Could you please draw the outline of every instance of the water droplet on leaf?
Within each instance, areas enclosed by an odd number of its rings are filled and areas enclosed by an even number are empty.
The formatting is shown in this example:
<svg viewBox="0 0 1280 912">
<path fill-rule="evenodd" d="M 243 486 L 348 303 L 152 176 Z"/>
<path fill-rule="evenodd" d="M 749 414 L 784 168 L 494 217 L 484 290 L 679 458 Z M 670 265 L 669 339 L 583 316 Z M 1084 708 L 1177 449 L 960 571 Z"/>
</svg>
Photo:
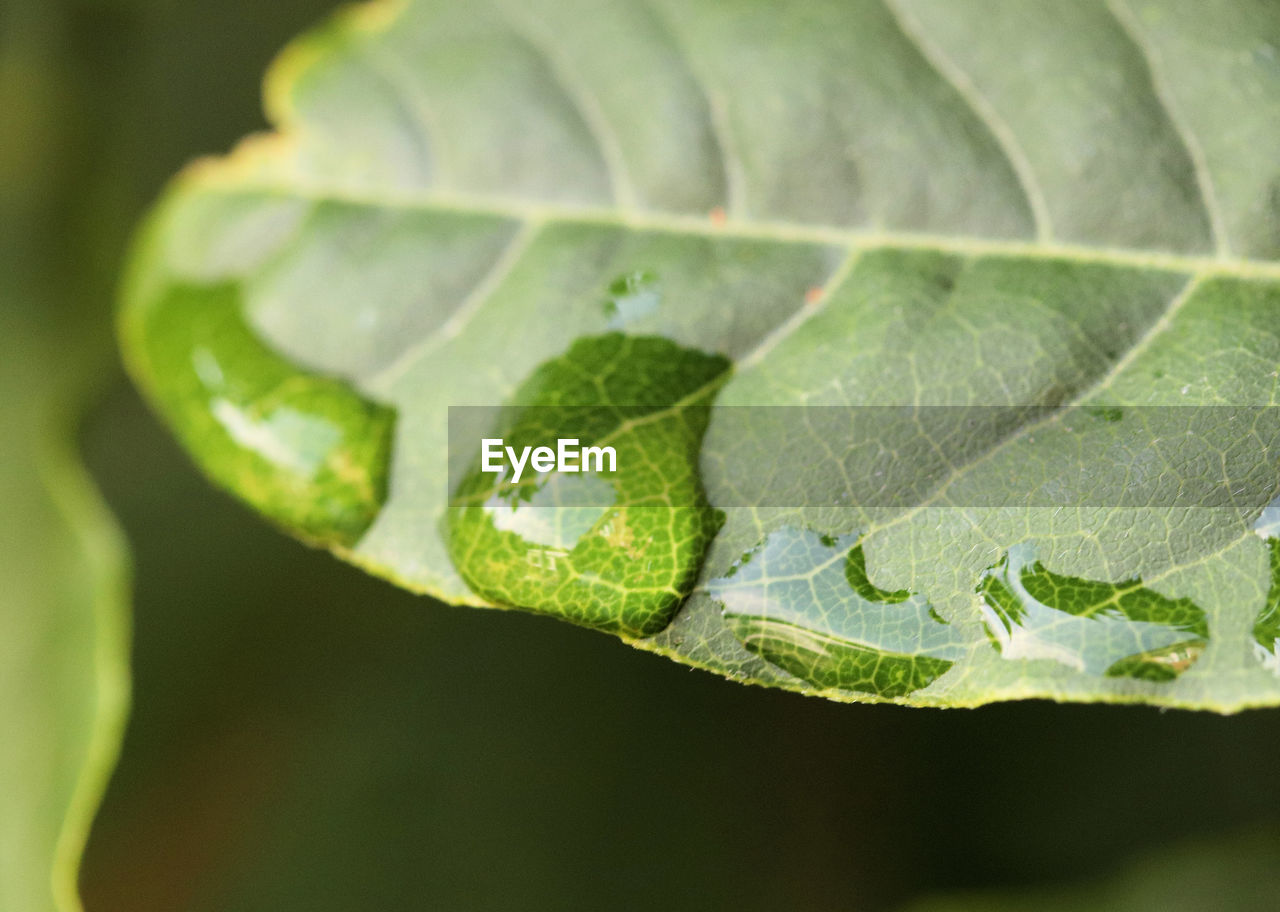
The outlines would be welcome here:
<svg viewBox="0 0 1280 912">
<path fill-rule="evenodd" d="M 661 290 L 656 272 L 646 270 L 637 270 L 620 276 L 609 285 L 607 298 L 603 306 L 604 314 L 609 316 L 609 329 L 621 329 L 655 312 L 661 303 Z"/>
<path fill-rule="evenodd" d="M 722 613 L 731 631 L 748 649 L 790 673 L 820 687 L 858 691 L 895 699 L 929 685 L 965 653 L 964 643 L 924 598 L 905 590 L 885 591 L 870 583 L 859 533 L 835 537 L 800 529 L 785 528 L 774 532 L 739 562 L 737 572 L 709 583 L 710 596 L 722 604 Z"/>
<path fill-rule="evenodd" d="M 1009 549 L 1002 561 L 985 571 L 979 583 L 980 609 L 990 642 L 1007 660 L 1053 660 L 1085 673 L 1157 681 L 1172 680 L 1196 662 L 1208 641 L 1208 630 L 1205 612 L 1187 598 L 1174 599 L 1161 595 L 1135 579 L 1112 583 L 1050 573 L 1036 558 L 1033 546 L 1022 544 Z"/>
<path fill-rule="evenodd" d="M 728 359 L 682 347 L 664 338 L 611 334 L 577 340 L 566 353 L 537 367 L 498 415 L 492 436 L 518 452 L 525 447 L 556 446 L 557 439 L 576 439 L 580 446 L 612 447 L 616 453 L 615 472 L 551 471 L 524 475 L 517 483 L 513 473 L 483 472 L 479 458 L 454 492 L 448 516 L 448 547 L 460 575 L 483 598 L 627 636 L 647 636 L 664 629 L 692 587 L 705 550 L 723 518 L 706 502 L 697 462 L 712 400 L 729 368 Z"/>
<path fill-rule="evenodd" d="M 1257 659 L 1269 670 L 1280 677 L 1280 496 L 1264 508 L 1253 528 L 1255 532 L 1264 539 L 1268 551 L 1269 585 L 1264 607 L 1256 619 L 1252 632 L 1255 644 L 1254 651 Z"/>
<path fill-rule="evenodd" d="M 376 517 L 387 496 L 387 477 L 395 420 L 394 410 L 364 398 L 342 379 L 305 372 L 263 344 L 244 319 L 240 289 L 235 284 L 171 286 L 130 318 L 139 356 L 150 362 L 142 377 L 162 377 L 164 382 L 148 388 L 148 393 L 207 474 L 272 519 L 316 543 L 352 547 Z"/>
</svg>

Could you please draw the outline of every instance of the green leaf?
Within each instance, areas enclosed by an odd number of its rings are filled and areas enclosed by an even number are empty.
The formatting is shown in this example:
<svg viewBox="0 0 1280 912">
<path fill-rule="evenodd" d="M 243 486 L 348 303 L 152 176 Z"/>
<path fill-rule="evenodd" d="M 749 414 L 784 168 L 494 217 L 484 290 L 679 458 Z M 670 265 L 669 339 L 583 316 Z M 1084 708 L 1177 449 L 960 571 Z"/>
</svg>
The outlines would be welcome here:
<svg viewBox="0 0 1280 912">
<path fill-rule="evenodd" d="M 74 108 L 74 91 L 62 64 L 60 12 L 52 4 L 6 4 L 0 36 L 0 110 L 5 111 L 5 139 L 0 156 L 0 441 L 0 797 L 0 908 L 36 912 L 77 912 L 81 907 L 76 878 L 92 820 L 119 750 L 128 704 L 128 555 L 120 534 L 78 458 L 76 443 L 80 413 L 105 378 L 117 380 L 106 309 L 81 307 L 81 276 L 69 279 L 68 272 L 91 270 L 74 261 L 84 252 L 81 237 L 71 238 L 57 206 L 65 191 L 65 153 L 74 143 L 61 113 Z"/>
<path fill-rule="evenodd" d="M 80 909 L 76 878 L 89 827 L 117 755 L 128 705 L 128 558 L 120 533 L 77 457 L 75 442 L 80 410 L 103 376 L 113 376 L 101 321 L 58 313 L 45 285 L 10 254 L 21 248 L 5 244 L 0 252 L 0 333 L 0 426 L 5 430 L 0 455 L 0 636 L 4 658 L 0 665 L 0 790 L 6 798 L 0 823 L 0 908 L 71 911 Z"/>
<path fill-rule="evenodd" d="M 1280 9 L 1251 0 L 1047 3 L 899 0 L 495 2 L 467 5 L 415 0 L 361 6 L 287 50 L 268 78 L 267 107 L 279 129 L 182 175 L 143 231 L 124 292 L 120 334 L 134 375 L 210 476 L 286 527 L 407 588 L 459 603 L 527 608 L 621 634 L 639 646 L 737 679 L 841 698 L 958 706 L 1033 696 L 1224 709 L 1280 703 L 1267 506 L 1276 496 L 1280 351 L 1280 117 Z M 547 489 L 494 487 L 451 436 L 450 407 L 475 407 L 516 438 L 586 427 L 652 466 L 594 490 L 561 477 Z M 591 355 L 611 333 L 708 365 L 732 362 L 691 402 L 694 374 L 644 375 L 659 359 Z M 206 311 L 213 299 L 240 302 L 233 357 Z M 328 416 L 326 434 L 299 418 L 294 391 L 307 389 L 305 413 Z M 231 384 L 252 429 L 220 406 Z M 649 512 L 657 496 L 669 496 L 666 528 Z M 609 390 L 611 370 L 642 379 Z M 635 407 L 663 417 L 633 426 Z"/>
<path fill-rule="evenodd" d="M 0 464 L 0 500 L 5 506 L 0 542 L 0 637 L 5 659 L 0 664 L 0 729 L 0 788 L 6 799 L 0 825 L 0 907 L 67 912 L 80 909 L 76 878 L 89 827 L 117 755 L 128 703 L 127 577 L 125 548 L 118 531 L 74 453 L 75 421 L 91 373 L 80 369 L 103 366 L 75 337 L 41 328 L 32 315 L 13 308 L 0 315 L 0 422 L 6 437 Z M 73 382 L 49 379 L 47 366 L 56 359 L 72 367 Z"/>
</svg>

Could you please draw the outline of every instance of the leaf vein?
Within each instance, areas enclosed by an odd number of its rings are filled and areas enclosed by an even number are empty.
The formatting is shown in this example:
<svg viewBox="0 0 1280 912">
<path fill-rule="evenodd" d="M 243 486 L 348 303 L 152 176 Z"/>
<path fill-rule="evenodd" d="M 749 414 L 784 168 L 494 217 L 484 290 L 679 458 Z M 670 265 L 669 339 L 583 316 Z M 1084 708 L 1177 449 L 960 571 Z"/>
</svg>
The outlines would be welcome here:
<svg viewBox="0 0 1280 912">
<path fill-rule="evenodd" d="M 556 85 L 577 113 L 593 140 L 609 176 L 615 202 L 622 209 L 635 209 L 638 204 L 638 197 L 619 141 L 595 93 L 556 49 L 554 38 L 545 34 L 543 24 L 534 17 L 513 12 L 509 4 L 503 4 L 504 19 L 514 35 L 542 60 L 553 77 Z"/>
<path fill-rule="evenodd" d="M 1093 383 L 1078 392 L 1060 407 L 1055 409 L 1042 418 L 1024 424 L 998 440 L 973 459 L 958 468 L 929 496 L 918 505 L 878 526 L 873 526 L 868 532 L 899 525 L 929 507 L 938 505 L 947 498 L 947 492 L 956 482 L 977 467 L 989 461 L 998 453 L 1031 434 L 1060 420 L 1067 410 L 1077 407 L 1099 393 L 1109 388 L 1118 376 L 1170 328 L 1175 318 L 1205 278 L 1202 273 L 1191 276 L 1158 318 L 1151 323 L 1145 332 L 1128 347 L 1122 355 L 1113 362 L 1111 367 Z"/>
<path fill-rule="evenodd" d="M 444 140 L 445 132 L 432 122 L 435 118 L 421 88 L 408 77 L 404 70 L 405 63 L 399 54 L 384 45 L 381 56 L 371 48 L 367 49 L 363 57 L 369 65 L 388 85 L 399 98 L 415 125 L 421 143 L 427 151 L 434 173 L 430 175 L 435 186 L 446 187 L 450 185 L 448 157 Z"/>
<path fill-rule="evenodd" d="M 748 211 L 745 168 L 732 137 L 732 130 L 723 96 L 709 85 L 698 72 L 689 53 L 672 22 L 654 6 L 653 0 L 640 0 L 638 5 L 649 13 L 652 19 L 669 41 L 695 87 L 701 92 L 707 110 L 709 132 L 716 145 L 723 175 L 726 198 L 725 203 L 726 212 L 731 216 L 744 217 Z"/>
<path fill-rule="evenodd" d="M 1050 241 L 1054 236 L 1051 214 L 1045 193 L 1025 152 L 1015 133 L 970 77 L 927 33 L 919 19 L 911 14 L 896 0 L 881 0 L 884 6 L 902 34 L 939 76 L 952 87 L 983 126 L 989 131 L 1016 175 L 1033 217 L 1038 241 Z"/>
<path fill-rule="evenodd" d="M 367 385 L 371 390 L 386 390 L 415 364 L 445 343 L 457 337 L 517 265 L 541 230 L 542 222 L 528 221 L 514 235 L 493 263 L 490 269 L 476 284 L 450 316 L 431 332 L 406 350 L 368 380 Z"/>
<path fill-rule="evenodd" d="M 1204 150 L 1195 134 L 1181 116 L 1162 74 L 1163 68 L 1161 57 L 1142 34 L 1139 22 L 1123 0 L 1104 0 L 1104 5 L 1117 24 L 1120 31 L 1129 41 L 1144 62 L 1159 106 L 1186 150 L 1192 165 L 1202 204 L 1209 220 L 1213 242 L 1218 256 L 1224 258 L 1231 256 L 1230 240 Z"/>
<path fill-rule="evenodd" d="M 729 220 L 714 226 L 704 218 L 670 213 L 571 205 L 537 204 L 496 196 L 428 192 L 387 194 L 382 188 L 349 188 L 274 179 L 238 180 L 232 160 L 222 160 L 231 164 L 224 179 L 219 176 L 220 166 L 197 162 L 197 173 L 207 186 L 222 183 L 240 193 L 251 192 L 393 209 L 492 215 L 519 221 L 558 221 L 732 239 L 753 239 L 789 243 L 928 249 L 978 256 L 1002 256 L 1106 264 L 1135 268 L 1224 275 L 1245 279 L 1280 281 L 1280 262 L 1237 256 L 1227 258 L 1100 245 L 1010 240 L 904 231 L 861 230 L 827 224 L 807 224 L 775 220 Z"/>
<path fill-rule="evenodd" d="M 825 308 L 832 295 L 845 281 L 852 272 L 863 252 L 863 248 L 854 245 L 849 251 L 842 263 L 830 276 L 818 295 L 794 312 L 771 332 L 764 336 L 755 347 L 736 360 L 737 370 L 750 369 L 759 363 L 783 341 Z"/>
</svg>

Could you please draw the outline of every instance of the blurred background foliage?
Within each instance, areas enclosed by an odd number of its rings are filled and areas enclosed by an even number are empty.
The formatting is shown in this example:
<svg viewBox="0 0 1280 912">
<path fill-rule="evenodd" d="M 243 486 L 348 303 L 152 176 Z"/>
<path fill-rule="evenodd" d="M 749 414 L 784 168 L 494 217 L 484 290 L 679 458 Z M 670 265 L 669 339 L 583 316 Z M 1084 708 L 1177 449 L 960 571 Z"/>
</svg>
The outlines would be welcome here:
<svg viewBox="0 0 1280 912">
<path fill-rule="evenodd" d="M 267 61 L 288 38 L 328 13 L 322 0 L 0 0 L 1 328 L 22 319 L 58 341 L 36 388 L 28 375 L 0 372 L 0 398 L 22 404 L 63 381 L 94 392 L 78 445 L 128 537 L 134 556 L 133 707 L 120 762 L 90 840 L 80 885 L 89 912 L 289 910 L 832 909 L 1271 909 L 1280 890 L 1280 796 L 1274 771 L 1280 714 L 1260 711 L 1229 718 L 1149 709 L 1018 704 L 955 712 L 840 705 L 734 685 L 546 618 L 448 608 L 398 591 L 284 537 L 202 481 L 122 379 L 109 336 L 114 283 L 132 226 L 172 173 L 193 156 L 222 149 L 261 124 L 257 87 Z M 14 794 L 0 797 L 0 814 L 28 812 Z M 30 574 L 54 574 L 56 566 L 25 557 Z M 4 542 L 21 535 L 11 510 Z"/>
</svg>

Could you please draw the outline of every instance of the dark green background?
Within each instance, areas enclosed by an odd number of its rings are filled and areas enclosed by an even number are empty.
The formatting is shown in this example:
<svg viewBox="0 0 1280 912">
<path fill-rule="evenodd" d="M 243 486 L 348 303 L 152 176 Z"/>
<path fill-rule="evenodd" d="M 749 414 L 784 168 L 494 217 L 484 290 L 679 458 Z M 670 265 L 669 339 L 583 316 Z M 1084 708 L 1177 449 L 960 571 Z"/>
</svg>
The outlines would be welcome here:
<svg viewBox="0 0 1280 912">
<path fill-rule="evenodd" d="M 1232 718 L 1153 710 L 1025 704 L 952 712 L 837 705 L 735 685 L 631 650 L 610 638 L 530 616 L 449 608 L 402 593 L 285 538 L 202 481 L 112 368 L 82 437 L 87 459 L 132 540 L 136 558 L 135 705 L 120 766 L 90 844 L 81 884 L 90 912 L 193 910 L 882 909 L 937 891 L 1094 880 L 1167 845 L 1261 829 L 1264 852 L 1280 802 L 1275 773 L 1280 713 L 1255 712 Z M 0 26 L 33 91 L 3 113 L 10 200 L 5 231 L 32 295 L 51 320 L 89 309 L 106 330 L 114 282 L 130 229 L 170 174 L 196 154 L 226 149 L 240 134 L 262 127 L 257 94 L 261 72 L 281 43 L 328 11 L 323 0 L 0 0 Z"/>
</svg>

